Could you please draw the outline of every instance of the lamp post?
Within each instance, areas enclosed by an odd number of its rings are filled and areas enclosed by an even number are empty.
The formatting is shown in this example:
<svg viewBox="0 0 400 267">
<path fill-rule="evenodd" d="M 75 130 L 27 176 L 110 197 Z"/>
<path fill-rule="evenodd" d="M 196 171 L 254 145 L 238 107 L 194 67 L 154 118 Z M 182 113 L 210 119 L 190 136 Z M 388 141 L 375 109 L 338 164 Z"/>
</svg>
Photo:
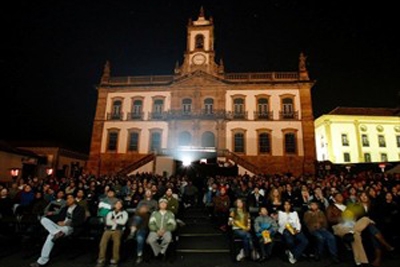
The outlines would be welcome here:
<svg viewBox="0 0 400 267">
<path fill-rule="evenodd" d="M 381 163 L 380 165 L 379 163 L 379 167 L 381 170 L 383 174 L 385 171 L 386 164 L 385 163 Z"/>
<path fill-rule="evenodd" d="M 47 176 L 52 176 L 53 172 L 54 172 L 53 168 L 46 168 L 46 172 Z"/>
<path fill-rule="evenodd" d="M 10 173 L 12 177 L 13 182 L 17 182 L 16 181 L 20 173 L 20 169 L 18 168 L 11 168 L 10 171 Z"/>
</svg>

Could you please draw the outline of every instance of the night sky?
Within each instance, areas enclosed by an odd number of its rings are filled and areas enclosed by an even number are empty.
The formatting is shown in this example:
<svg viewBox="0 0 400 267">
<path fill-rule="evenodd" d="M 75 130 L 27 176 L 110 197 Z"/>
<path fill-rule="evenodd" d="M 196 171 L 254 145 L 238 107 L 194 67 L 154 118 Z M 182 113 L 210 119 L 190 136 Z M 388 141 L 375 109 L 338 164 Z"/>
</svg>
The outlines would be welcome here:
<svg viewBox="0 0 400 267">
<path fill-rule="evenodd" d="M 0 140 L 13 141 L 50 141 L 74 150 L 88 152 L 96 103 L 96 86 L 99 82 L 105 61 L 110 59 L 112 76 L 159 75 L 172 74 L 177 59 L 181 64 L 186 46 L 186 26 L 189 18 L 197 19 L 201 5 L 205 7 L 206 16 L 213 15 L 215 27 L 215 47 L 217 59 L 223 58 L 226 72 L 297 71 L 299 54 L 303 51 L 307 56 L 307 65 L 310 76 L 316 83 L 312 90 L 314 117 L 318 117 L 339 106 L 370 107 L 385 107 L 394 108 L 399 106 L 400 90 L 400 47 L 398 39 L 399 14 L 394 1 L 382 1 L 370 3 L 366 1 L 306 1 L 278 0 L 244 1 L 215 0 L 203 1 L 132 0 L 84 1 L 80 0 L 50 1 L 15 0 L 8 3 L 9 7 L 3 6 L 0 12 L 2 19 L 2 51 L 0 55 L 1 91 L 0 103 L 2 123 L 0 130 Z"/>
</svg>

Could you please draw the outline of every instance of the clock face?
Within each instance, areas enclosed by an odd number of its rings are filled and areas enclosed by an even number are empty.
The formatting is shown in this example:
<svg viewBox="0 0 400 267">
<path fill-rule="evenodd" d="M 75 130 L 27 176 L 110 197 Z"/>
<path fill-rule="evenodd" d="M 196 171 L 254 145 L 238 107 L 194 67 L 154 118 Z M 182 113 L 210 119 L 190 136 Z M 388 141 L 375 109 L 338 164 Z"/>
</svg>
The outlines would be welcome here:
<svg viewBox="0 0 400 267">
<path fill-rule="evenodd" d="M 197 65 L 201 65 L 205 63 L 206 62 L 206 58 L 205 55 L 201 54 L 195 54 L 192 59 L 193 64 Z"/>
</svg>

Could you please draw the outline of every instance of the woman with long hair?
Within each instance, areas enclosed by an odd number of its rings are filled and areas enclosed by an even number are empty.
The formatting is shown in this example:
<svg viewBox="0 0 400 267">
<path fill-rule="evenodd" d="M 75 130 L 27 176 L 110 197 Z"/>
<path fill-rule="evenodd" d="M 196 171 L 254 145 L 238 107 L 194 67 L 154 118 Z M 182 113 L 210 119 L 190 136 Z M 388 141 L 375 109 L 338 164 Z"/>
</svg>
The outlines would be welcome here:
<svg viewBox="0 0 400 267">
<path fill-rule="evenodd" d="M 283 204 L 283 210 L 278 212 L 278 232 L 282 234 L 285 243 L 287 247 L 286 253 L 288 257 L 289 262 L 293 264 L 296 263 L 308 245 L 309 241 L 302 231 L 302 227 L 300 221 L 300 219 L 297 212 L 292 209 L 292 204 L 286 200 Z"/>
<path fill-rule="evenodd" d="M 235 206 L 231 212 L 229 219 L 229 223 L 232 227 L 233 235 L 242 239 L 243 243 L 243 250 L 242 248 L 237 256 L 235 260 L 240 261 L 247 257 L 249 257 L 254 248 L 253 243 L 253 239 L 251 232 L 251 218 L 249 212 L 248 212 L 244 201 L 239 197 L 235 202 Z"/>
</svg>

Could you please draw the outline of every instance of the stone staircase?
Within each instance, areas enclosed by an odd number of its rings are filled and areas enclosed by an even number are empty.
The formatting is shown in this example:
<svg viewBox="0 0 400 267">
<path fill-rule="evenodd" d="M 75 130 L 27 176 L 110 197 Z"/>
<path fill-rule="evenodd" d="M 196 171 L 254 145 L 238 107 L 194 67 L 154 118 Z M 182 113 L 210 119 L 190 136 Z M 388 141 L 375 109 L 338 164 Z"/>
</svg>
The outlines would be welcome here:
<svg viewBox="0 0 400 267">
<path fill-rule="evenodd" d="M 178 255 L 193 254 L 204 254 L 204 257 L 208 257 L 209 254 L 225 254 L 223 256 L 229 257 L 229 244 L 227 235 L 219 230 L 215 228 L 204 208 L 196 207 L 190 207 L 183 212 L 185 213 L 181 216 L 181 220 L 185 222 L 186 225 L 179 229 L 179 238 L 176 251 Z"/>
</svg>

